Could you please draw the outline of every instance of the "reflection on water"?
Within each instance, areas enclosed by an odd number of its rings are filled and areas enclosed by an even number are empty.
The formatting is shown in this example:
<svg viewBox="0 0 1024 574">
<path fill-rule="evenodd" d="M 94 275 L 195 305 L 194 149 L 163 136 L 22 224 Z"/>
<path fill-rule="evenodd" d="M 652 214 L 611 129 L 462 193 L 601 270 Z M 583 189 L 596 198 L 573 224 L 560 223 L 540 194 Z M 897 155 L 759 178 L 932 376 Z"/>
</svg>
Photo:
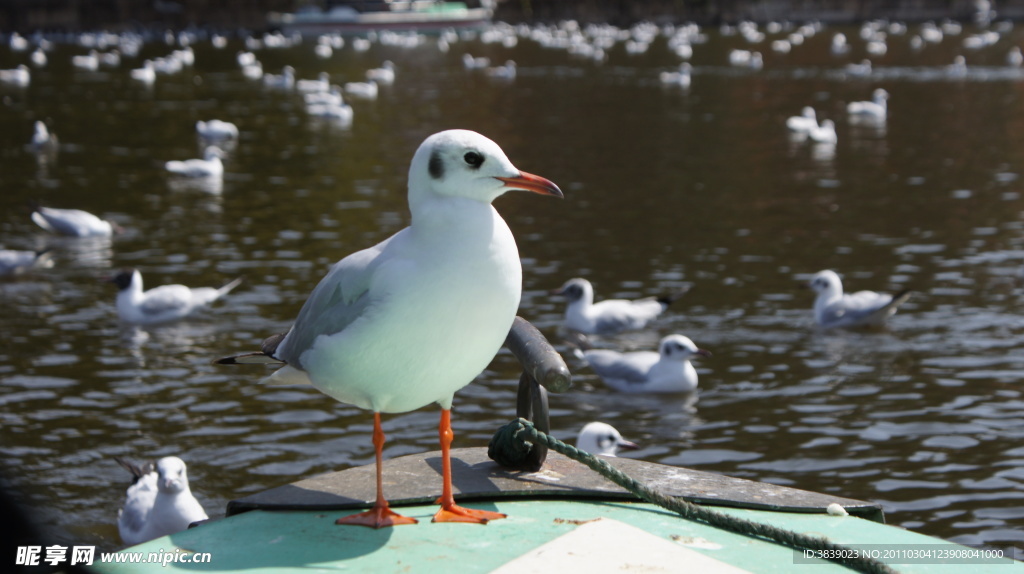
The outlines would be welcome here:
<svg viewBox="0 0 1024 574">
<path fill-rule="evenodd" d="M 382 35 L 356 50 L 350 41 L 326 58 L 315 55 L 313 40 L 273 49 L 235 38 L 223 50 L 195 37 L 194 62 L 144 85 L 129 76 L 144 60 L 166 57 L 175 46 L 150 39 L 118 66 L 88 73 L 72 70 L 70 59 L 88 48 L 59 41 L 25 87 L 1 84 L 0 243 L 14 248 L 53 248 L 55 266 L 0 281 L 5 346 L 0 351 L 0 448 L 55 540 L 118 547 L 115 517 L 129 479 L 111 458 L 179 455 L 188 462 L 194 491 L 214 517 L 230 499 L 317 473 L 373 462 L 370 416 L 309 389 L 257 386 L 264 371 L 215 368 L 210 359 L 251 348 L 265 336 L 286 329 L 312 287 L 339 257 L 385 238 L 406 224 L 405 180 L 412 151 L 431 132 L 454 127 L 474 128 L 500 143 L 515 164 L 552 178 L 567 198 L 540 206 L 510 196 L 496 202 L 517 237 L 524 263 L 523 314 L 562 347 L 562 300 L 547 293 L 572 276 L 588 277 L 602 297 L 638 297 L 694 288 L 648 330 L 597 340 L 598 345 L 629 350 L 653 348 L 664 334 L 681 332 L 715 355 L 699 362 L 700 391 L 691 397 L 622 397 L 569 354 L 575 389 L 552 399 L 555 435 L 570 440 L 587 421 L 604 420 L 644 447 L 630 456 L 881 502 L 891 523 L 966 543 L 1022 545 L 1024 401 L 1019 386 L 1024 378 L 1024 287 L 1019 280 L 1024 251 L 1020 178 L 1023 159 L 1021 68 L 1007 64 L 1006 54 L 1023 36 L 1005 24 L 980 47 L 967 40 L 983 30 L 915 26 L 868 30 L 795 26 L 769 30 L 585 27 L 497 27 L 488 36 L 405 39 Z M 246 282 L 227 298 L 187 322 L 149 329 L 129 329 L 116 320 L 111 270 L 138 266 L 151 284 L 214 285 L 243 274 Z M 354 100 L 351 125 L 310 116 L 301 95 L 247 78 L 236 64 L 236 52 L 252 48 L 268 72 L 292 65 L 301 80 L 327 72 L 335 84 L 358 80 L 386 59 L 395 62 L 398 77 L 372 100 Z M 812 294 L 796 286 L 824 267 L 838 270 L 849 290 L 913 288 L 915 294 L 883 331 L 819 332 L 811 322 Z M 480 446 L 513 414 L 518 367 L 504 351 L 479 380 L 455 397 L 456 446 Z M 234 122 L 241 131 L 220 179 L 182 179 L 166 174 L 164 162 L 201 153 L 194 123 L 215 118 Z M 89 210 L 124 227 L 125 233 L 99 242 L 49 237 L 28 219 L 28 201 Z M 437 408 L 385 417 L 388 457 L 436 448 Z M 835 145 L 794 139 L 784 124 L 806 105 L 837 124 Z M 890 92 L 888 119 L 867 122 L 846 116 L 847 102 L 865 100 L 879 86 Z M 37 118 L 61 136 L 59 153 L 41 156 L 26 148 Z M 517 63 L 515 78 L 496 79 L 463 64 L 464 54 Z M 660 72 L 676 71 L 685 56 L 693 66 L 688 89 L 663 86 Z M 761 52 L 763 68 L 730 65 L 729 54 L 736 48 Z M 0 69 L 13 68 L 28 56 L 3 50 Z M 840 30 L 849 40 L 846 52 L 830 50 Z M 845 66 L 867 58 L 873 66 L 852 75 Z M 886 30 L 884 55 L 866 50 Z M 966 69 L 948 67 L 962 53 Z"/>
</svg>

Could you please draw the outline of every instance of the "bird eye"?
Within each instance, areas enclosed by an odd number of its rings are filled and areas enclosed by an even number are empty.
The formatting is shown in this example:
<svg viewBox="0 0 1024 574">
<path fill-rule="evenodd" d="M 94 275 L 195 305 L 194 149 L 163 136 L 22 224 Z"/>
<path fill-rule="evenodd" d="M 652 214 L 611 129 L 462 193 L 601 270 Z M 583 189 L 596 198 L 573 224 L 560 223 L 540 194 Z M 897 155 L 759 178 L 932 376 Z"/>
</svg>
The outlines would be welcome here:
<svg viewBox="0 0 1024 574">
<path fill-rule="evenodd" d="M 484 157 L 480 154 L 476 152 L 467 152 L 464 156 L 464 161 L 469 165 L 474 168 L 480 167 L 484 161 Z"/>
</svg>

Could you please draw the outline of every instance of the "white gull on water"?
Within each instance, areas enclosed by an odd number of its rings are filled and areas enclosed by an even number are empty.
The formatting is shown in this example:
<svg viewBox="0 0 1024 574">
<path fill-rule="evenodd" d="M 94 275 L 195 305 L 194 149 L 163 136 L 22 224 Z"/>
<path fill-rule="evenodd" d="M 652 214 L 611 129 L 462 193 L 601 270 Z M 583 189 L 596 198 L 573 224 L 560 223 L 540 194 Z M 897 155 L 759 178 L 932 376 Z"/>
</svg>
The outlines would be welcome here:
<svg viewBox="0 0 1024 574">
<path fill-rule="evenodd" d="M 42 228 L 55 234 L 79 237 L 108 237 L 121 230 L 117 225 L 85 211 L 76 209 L 64 209 L 36 206 L 31 216 L 32 220 Z"/>
<path fill-rule="evenodd" d="M 695 356 L 706 357 L 710 356 L 710 352 L 699 348 L 687 337 L 677 334 L 664 337 L 660 342 L 658 352 L 648 351 L 640 351 L 623 353 L 606 349 L 590 349 L 582 351 L 582 356 L 591 368 L 607 385 L 620 392 L 635 393 L 678 393 L 695 391 L 698 383 L 698 375 L 689 360 Z"/>
<path fill-rule="evenodd" d="M 486 368 L 506 339 L 520 302 L 522 279 L 520 258 L 513 234 L 491 203 L 510 189 L 561 197 L 561 190 L 547 179 L 517 170 L 496 143 L 475 132 L 451 129 L 428 137 L 415 152 L 408 174 L 408 200 L 412 224 L 379 244 L 347 256 L 335 264 L 308 297 L 291 329 L 265 341 L 261 352 L 222 359 L 217 363 L 274 362 L 286 364 L 265 380 L 271 384 L 310 384 L 334 399 L 373 411 L 378 495 L 372 510 L 339 519 L 339 523 L 378 527 L 416 522 L 390 511 L 382 487 L 383 436 L 380 414 L 407 412 L 436 402 L 442 409 L 439 431 L 442 454 L 443 495 L 434 521 L 482 523 L 505 516 L 499 513 L 457 507 L 452 493 L 449 451 L 452 438 L 450 414 L 454 393 L 468 384 Z"/>
<path fill-rule="evenodd" d="M 824 328 L 876 325 L 883 323 L 885 319 L 895 313 L 898 306 L 910 298 L 910 290 L 903 290 L 893 295 L 867 291 L 859 291 L 852 294 L 844 294 L 841 280 L 835 272 L 830 270 L 823 270 L 814 275 L 807 285 L 817 293 L 814 307 L 815 323 Z"/>
<path fill-rule="evenodd" d="M 180 458 L 171 456 L 160 459 L 155 465 L 151 463 L 140 467 L 119 457 L 114 457 L 117 462 L 133 474 L 133 483 L 128 489 L 124 506 L 118 513 L 118 529 L 123 541 L 131 546 L 187 529 L 191 523 L 208 519 L 207 515 L 201 505 L 191 493 L 185 464 Z"/>
<path fill-rule="evenodd" d="M 568 300 L 564 325 L 571 330 L 588 334 L 611 334 L 627 330 L 642 328 L 660 314 L 685 291 L 681 291 L 669 296 L 641 298 L 636 300 L 610 299 L 594 303 L 594 291 L 590 282 L 582 278 L 573 278 L 550 294 L 563 296 Z"/>
<path fill-rule="evenodd" d="M 162 285 L 144 292 L 142 277 L 139 271 L 134 268 L 120 272 L 109 280 L 119 288 L 116 300 L 117 311 L 120 318 L 127 323 L 142 325 L 158 324 L 183 318 L 221 298 L 241 283 L 240 277 L 219 288 L 207 287 L 191 288 L 181 284 Z"/>
<path fill-rule="evenodd" d="M 590 422 L 583 427 L 577 436 L 576 448 L 592 454 L 616 457 L 619 448 L 632 449 L 640 448 L 637 444 L 623 438 L 619 431 L 609 424 L 601 422 Z"/>
</svg>

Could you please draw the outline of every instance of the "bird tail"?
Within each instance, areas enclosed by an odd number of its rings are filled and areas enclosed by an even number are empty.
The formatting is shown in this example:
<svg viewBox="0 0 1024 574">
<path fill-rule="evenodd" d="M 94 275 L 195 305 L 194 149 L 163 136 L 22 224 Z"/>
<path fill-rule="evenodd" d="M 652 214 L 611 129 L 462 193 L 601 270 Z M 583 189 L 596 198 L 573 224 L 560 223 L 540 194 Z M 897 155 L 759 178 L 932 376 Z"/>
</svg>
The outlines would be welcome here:
<svg viewBox="0 0 1024 574">
<path fill-rule="evenodd" d="M 220 358 L 213 361 L 213 364 L 220 365 L 253 364 L 286 364 L 286 361 L 280 359 L 275 356 L 278 346 L 285 337 L 288 332 L 273 335 L 264 340 L 261 346 L 261 350 L 257 352 L 252 352 Z"/>
<path fill-rule="evenodd" d="M 243 277 L 239 277 L 223 286 L 217 290 L 217 297 L 220 298 L 228 293 L 236 287 L 243 281 Z"/>
<path fill-rule="evenodd" d="M 680 298 L 690 290 L 691 286 L 686 286 L 681 289 L 670 294 L 661 296 L 656 298 L 657 301 L 667 307 Z"/>
<path fill-rule="evenodd" d="M 583 352 L 592 349 L 593 345 L 587 337 L 583 334 L 575 331 L 571 331 L 564 340 L 571 348 L 573 353 L 577 358 L 582 359 L 583 357 Z"/>
<path fill-rule="evenodd" d="M 895 308 L 907 301 L 910 297 L 913 292 L 909 289 L 905 289 L 898 292 L 892 296 L 892 300 L 884 308 L 888 310 L 895 310 Z"/>
<path fill-rule="evenodd" d="M 141 466 L 139 466 L 119 456 L 115 456 L 114 460 L 120 465 L 131 473 L 133 477 L 132 484 L 135 484 L 139 479 L 153 471 L 154 467 L 152 463 L 147 463 Z"/>
</svg>

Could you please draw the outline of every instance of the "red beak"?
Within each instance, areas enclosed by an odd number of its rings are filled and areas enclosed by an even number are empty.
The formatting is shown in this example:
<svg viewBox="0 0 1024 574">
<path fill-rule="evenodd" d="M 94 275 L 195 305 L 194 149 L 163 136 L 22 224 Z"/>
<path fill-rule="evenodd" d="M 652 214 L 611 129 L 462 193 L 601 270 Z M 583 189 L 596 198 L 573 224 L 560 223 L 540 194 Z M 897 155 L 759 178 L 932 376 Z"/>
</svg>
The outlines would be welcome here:
<svg viewBox="0 0 1024 574">
<path fill-rule="evenodd" d="M 520 176 L 510 178 L 498 177 L 496 178 L 504 183 L 508 188 L 518 190 L 563 198 L 564 195 L 556 184 L 545 178 L 525 172 L 520 172 Z"/>
</svg>

